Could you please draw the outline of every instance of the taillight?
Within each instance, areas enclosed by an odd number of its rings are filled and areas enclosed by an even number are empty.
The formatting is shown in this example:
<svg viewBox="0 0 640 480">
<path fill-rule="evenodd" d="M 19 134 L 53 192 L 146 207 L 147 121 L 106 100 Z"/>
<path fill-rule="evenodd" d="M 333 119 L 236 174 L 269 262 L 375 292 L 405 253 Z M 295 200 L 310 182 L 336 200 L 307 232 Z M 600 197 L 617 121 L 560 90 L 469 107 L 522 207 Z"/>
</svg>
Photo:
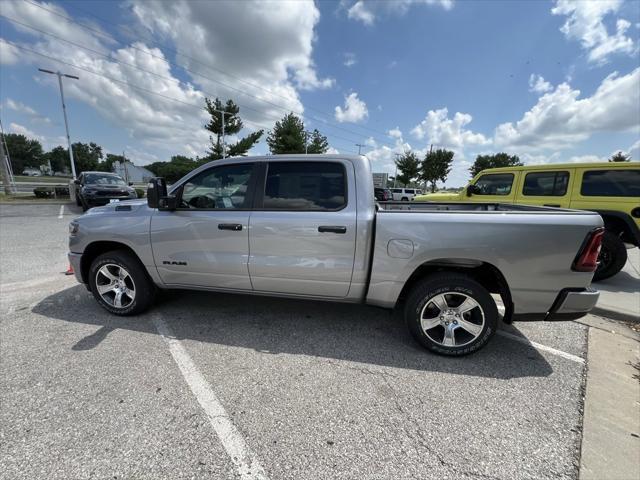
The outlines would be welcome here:
<svg viewBox="0 0 640 480">
<path fill-rule="evenodd" d="M 572 265 L 572 270 L 582 272 L 594 272 L 597 268 L 598 262 L 598 258 L 601 248 L 602 240 L 605 230 L 602 226 L 591 231 L 583 243 L 582 247 Z"/>
</svg>

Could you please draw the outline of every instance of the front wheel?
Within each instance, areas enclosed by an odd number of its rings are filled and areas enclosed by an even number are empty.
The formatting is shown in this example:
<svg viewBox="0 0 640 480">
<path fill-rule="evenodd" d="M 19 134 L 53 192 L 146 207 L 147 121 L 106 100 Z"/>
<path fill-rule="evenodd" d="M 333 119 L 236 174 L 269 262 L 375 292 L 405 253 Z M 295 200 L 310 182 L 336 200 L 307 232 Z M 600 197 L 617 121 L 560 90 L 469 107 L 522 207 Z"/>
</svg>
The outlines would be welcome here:
<svg viewBox="0 0 640 480">
<path fill-rule="evenodd" d="M 475 280 L 464 274 L 444 272 L 428 276 L 415 286 L 409 295 L 405 308 L 405 319 L 410 332 L 415 339 L 429 350 L 438 354 L 450 356 L 460 356 L 472 353 L 485 346 L 497 329 L 498 315 L 497 307 L 489 292 Z"/>
<path fill-rule="evenodd" d="M 89 285 L 94 297 L 102 307 L 111 313 L 120 316 L 127 316 L 139 314 L 146 310 L 153 302 L 155 291 L 155 287 L 149 278 L 144 268 L 137 258 L 129 252 L 124 250 L 117 250 L 102 254 L 95 259 L 91 265 L 89 273 Z"/>
<path fill-rule="evenodd" d="M 593 281 L 600 281 L 611 277 L 618 273 L 624 266 L 627 261 L 627 253 L 625 245 L 620 236 L 610 231 L 605 231 L 602 241 L 602 245 L 598 261 L 598 266 L 594 274 Z"/>
</svg>

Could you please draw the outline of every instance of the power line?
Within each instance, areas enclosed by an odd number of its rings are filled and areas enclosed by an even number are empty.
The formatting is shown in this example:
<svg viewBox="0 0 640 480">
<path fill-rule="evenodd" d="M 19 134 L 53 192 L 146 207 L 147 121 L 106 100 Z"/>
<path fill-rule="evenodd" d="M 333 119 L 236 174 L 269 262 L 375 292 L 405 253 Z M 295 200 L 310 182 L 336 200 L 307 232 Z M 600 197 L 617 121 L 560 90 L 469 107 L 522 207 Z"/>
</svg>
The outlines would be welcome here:
<svg viewBox="0 0 640 480">
<path fill-rule="evenodd" d="M 97 29 L 86 25 L 72 18 L 38 4 L 29 0 L 23 0 L 23 1 L 64 19 L 98 35 L 110 41 L 114 41 L 119 44 L 135 50 L 147 55 L 164 61 L 173 66 L 181 69 L 191 74 L 221 85 L 229 89 L 250 97 L 286 112 L 292 111 L 303 118 L 315 121 L 335 129 L 350 133 L 359 137 L 364 134 L 339 126 L 331 121 L 324 119 L 307 115 L 302 112 L 291 109 L 249 93 L 218 80 L 194 71 L 184 66 L 177 64 L 162 56 L 157 55 L 133 45 L 127 45 L 123 42 Z M 197 63 L 207 68 L 221 73 L 237 80 L 245 84 L 262 90 L 272 95 L 285 99 L 287 98 L 268 89 L 244 80 L 232 74 L 227 73 L 220 69 L 206 64 L 196 59 L 164 45 L 159 44 L 168 50 L 172 51 L 192 60 Z M 355 126 L 358 128 L 375 132 L 386 138 L 388 133 L 364 126 Z M 118 28 L 114 23 L 100 18 L 94 14 L 90 14 L 105 23 Z M 328 117 L 332 115 L 310 106 L 309 109 L 319 112 Z M 386 141 L 378 141 L 383 145 L 392 146 L 394 145 Z M 81 11 L 85 11 L 77 6 L 71 6 Z M 53 36 L 55 35 L 40 31 L 43 33 Z M 159 43 L 154 41 L 155 45 Z"/>
<path fill-rule="evenodd" d="M 153 76 L 174 82 L 182 83 L 176 78 L 163 75 L 157 73 L 140 67 L 134 64 L 123 61 L 91 48 L 63 38 L 51 33 L 37 28 L 33 26 L 19 21 L 5 15 L 0 14 L 0 16 L 10 21 L 22 26 L 33 30 L 41 34 L 49 36 L 58 40 L 88 51 L 107 59 L 109 61 L 130 67 L 146 73 Z M 272 115 L 265 115 L 263 111 L 257 109 L 237 102 L 238 106 L 248 110 L 254 111 L 268 118 L 275 120 L 281 119 Z M 331 134 L 335 138 L 340 139 L 350 144 L 353 142 L 353 139 L 340 136 L 336 134 Z M 217 97 L 219 95 L 202 90 L 205 95 Z M 331 125 L 326 125 L 331 129 L 343 130 Z M 251 123 L 249 120 L 245 122 Z M 254 121 L 253 125 L 257 125 Z M 258 128 L 264 128 L 259 126 Z"/>
<path fill-rule="evenodd" d="M 85 67 L 79 66 L 74 64 L 51 56 L 31 49 L 7 40 L 3 38 L 0 38 L 1 41 L 21 50 L 28 52 L 61 64 L 101 77 L 105 78 L 109 80 L 144 92 L 153 95 L 178 103 L 203 111 L 203 109 L 200 105 L 174 98 L 131 83 L 123 80 L 117 79 Z M 244 120 L 242 121 L 259 128 L 264 128 L 252 121 Z M 350 153 L 356 153 L 354 152 L 343 148 L 343 151 Z"/>
</svg>

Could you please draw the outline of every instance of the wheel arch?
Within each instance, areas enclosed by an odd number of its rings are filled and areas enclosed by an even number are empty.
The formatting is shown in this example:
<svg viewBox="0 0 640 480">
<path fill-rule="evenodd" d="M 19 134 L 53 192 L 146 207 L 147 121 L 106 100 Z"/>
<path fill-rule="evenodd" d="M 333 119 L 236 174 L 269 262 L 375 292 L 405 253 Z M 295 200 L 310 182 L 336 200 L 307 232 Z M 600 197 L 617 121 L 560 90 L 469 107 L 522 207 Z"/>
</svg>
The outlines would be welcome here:
<svg viewBox="0 0 640 480">
<path fill-rule="evenodd" d="M 626 213 L 618 211 L 598 210 L 597 213 L 600 214 L 604 222 L 606 230 L 613 232 L 620 236 L 624 242 L 630 243 L 640 247 L 640 231 L 631 217 Z"/>
<path fill-rule="evenodd" d="M 81 271 L 81 276 L 83 283 L 88 284 L 89 278 L 89 270 L 94 260 L 100 255 L 111 251 L 122 250 L 126 251 L 135 257 L 140 263 L 144 270 L 148 272 L 138 254 L 129 246 L 123 243 L 114 241 L 95 241 L 86 246 L 82 255 L 80 267 Z"/>
<path fill-rule="evenodd" d="M 399 295 L 398 301 L 404 299 L 418 282 L 428 275 L 440 272 L 456 272 L 465 274 L 478 282 L 490 292 L 499 294 L 504 304 L 505 308 L 503 321 L 511 324 L 514 308 L 511 293 L 506 279 L 500 270 L 494 265 L 490 263 L 471 259 L 449 258 L 441 258 L 427 261 L 420 265 L 414 270 L 405 283 Z"/>
</svg>

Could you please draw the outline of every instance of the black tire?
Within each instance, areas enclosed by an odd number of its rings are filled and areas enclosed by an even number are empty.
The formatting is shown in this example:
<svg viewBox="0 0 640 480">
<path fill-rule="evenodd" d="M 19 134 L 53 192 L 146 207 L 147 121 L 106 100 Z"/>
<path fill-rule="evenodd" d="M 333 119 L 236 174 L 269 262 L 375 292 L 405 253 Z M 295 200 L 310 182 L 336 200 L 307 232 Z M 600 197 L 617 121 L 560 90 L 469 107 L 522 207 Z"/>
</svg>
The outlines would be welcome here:
<svg viewBox="0 0 640 480">
<path fill-rule="evenodd" d="M 625 245 L 619 235 L 607 230 L 603 236 L 601 252 L 598 259 L 599 261 L 598 267 L 594 274 L 593 281 L 600 281 L 611 277 L 615 275 L 623 268 L 627 261 L 627 253 Z"/>
<path fill-rule="evenodd" d="M 126 250 L 115 250 L 103 254 L 97 257 L 92 263 L 89 272 L 89 286 L 92 293 L 99 304 L 108 311 L 113 314 L 120 316 L 127 316 L 136 315 L 148 309 L 154 301 L 155 293 L 155 286 L 149 277 L 144 267 L 136 257 Z M 103 276 L 98 277 L 98 271 L 107 265 L 111 265 L 123 268 L 128 274 L 132 283 L 135 294 L 133 299 L 126 303 L 121 307 L 117 307 L 113 304 L 108 302 L 98 291 L 98 282 L 103 280 Z"/>
<path fill-rule="evenodd" d="M 467 275 L 451 272 L 442 272 L 425 277 L 411 291 L 406 302 L 404 315 L 409 330 L 413 337 L 428 350 L 441 355 L 452 356 L 463 356 L 474 352 L 482 348 L 491 338 L 497 329 L 498 317 L 498 311 L 495 302 L 488 291 L 481 285 Z M 463 299 L 470 296 L 479 306 L 462 315 L 466 322 L 474 323 L 477 327 L 481 327 L 478 333 L 474 334 L 470 333 L 455 321 L 454 333 L 460 331 L 459 339 L 454 340 L 455 346 L 443 346 L 445 327 L 435 316 L 431 319 L 442 324 L 430 328 L 425 331 L 422 326 L 421 319 L 424 310 L 434 308 L 433 298 L 446 293 L 446 303 L 455 302 L 458 297 Z M 437 337 L 441 333 L 443 338 L 438 341 Z"/>
<path fill-rule="evenodd" d="M 408 197 L 403 197 L 402 196 L 401 201 L 409 201 Z"/>
</svg>

